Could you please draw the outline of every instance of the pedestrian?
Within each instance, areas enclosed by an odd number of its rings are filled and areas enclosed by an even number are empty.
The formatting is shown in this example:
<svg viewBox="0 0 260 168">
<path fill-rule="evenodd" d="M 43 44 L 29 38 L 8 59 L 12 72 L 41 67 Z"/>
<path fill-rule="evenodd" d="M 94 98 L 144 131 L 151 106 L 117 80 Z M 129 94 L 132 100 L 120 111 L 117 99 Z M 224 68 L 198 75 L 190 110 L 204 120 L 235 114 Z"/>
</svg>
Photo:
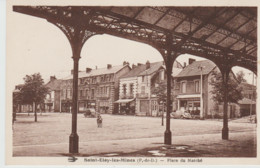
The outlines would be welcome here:
<svg viewBox="0 0 260 168">
<path fill-rule="evenodd" d="M 100 127 L 102 127 L 102 118 L 100 114 L 98 114 L 97 121 L 97 125 L 98 129 Z"/>
</svg>

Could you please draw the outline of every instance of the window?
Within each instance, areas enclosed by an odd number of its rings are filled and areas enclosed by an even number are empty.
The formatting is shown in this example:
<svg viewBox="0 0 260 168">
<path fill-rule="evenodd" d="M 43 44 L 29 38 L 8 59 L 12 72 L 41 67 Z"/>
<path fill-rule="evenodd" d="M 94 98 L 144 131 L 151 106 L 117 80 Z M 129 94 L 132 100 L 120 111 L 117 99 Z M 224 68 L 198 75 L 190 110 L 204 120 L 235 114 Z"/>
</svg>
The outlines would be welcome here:
<svg viewBox="0 0 260 168">
<path fill-rule="evenodd" d="M 123 84 L 123 93 L 125 96 L 126 92 L 126 84 Z"/>
<path fill-rule="evenodd" d="M 67 93 L 67 94 L 66 98 L 70 98 L 70 90 L 68 88 Z"/>
<path fill-rule="evenodd" d="M 89 90 L 87 88 L 86 92 L 86 96 L 88 99 L 89 95 Z"/>
<path fill-rule="evenodd" d="M 83 90 L 80 90 L 80 97 L 84 96 L 83 95 Z"/>
<path fill-rule="evenodd" d="M 130 85 L 130 93 L 132 96 L 134 88 L 134 84 L 132 82 Z"/>
<path fill-rule="evenodd" d="M 194 83 L 195 89 L 195 93 L 199 93 L 200 91 L 200 85 L 199 81 L 195 81 Z"/>
<path fill-rule="evenodd" d="M 145 80 L 145 76 L 142 76 L 142 82 L 146 81 Z"/>
<path fill-rule="evenodd" d="M 181 93 L 186 93 L 186 82 L 181 82 Z"/>
<path fill-rule="evenodd" d="M 145 92 L 145 86 L 141 86 L 141 94 L 144 94 Z"/>
<path fill-rule="evenodd" d="M 91 89 L 91 98 L 94 98 L 95 94 L 95 90 L 93 89 Z"/>
<path fill-rule="evenodd" d="M 164 79 L 164 71 L 162 71 L 164 70 L 160 71 L 159 77 L 160 75 L 160 80 L 163 81 Z"/>
<path fill-rule="evenodd" d="M 107 93 L 108 95 L 110 91 L 110 87 L 108 85 L 107 89 Z"/>
</svg>

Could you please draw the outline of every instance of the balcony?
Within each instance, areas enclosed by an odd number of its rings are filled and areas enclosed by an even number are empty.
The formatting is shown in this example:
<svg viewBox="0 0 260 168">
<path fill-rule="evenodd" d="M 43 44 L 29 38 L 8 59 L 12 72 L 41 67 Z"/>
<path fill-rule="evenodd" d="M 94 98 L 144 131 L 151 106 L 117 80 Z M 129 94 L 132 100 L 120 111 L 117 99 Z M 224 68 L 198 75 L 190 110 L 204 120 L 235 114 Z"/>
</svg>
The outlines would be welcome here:
<svg viewBox="0 0 260 168">
<path fill-rule="evenodd" d="M 137 98 L 142 98 L 140 99 L 148 98 L 148 93 L 138 93 L 137 96 Z"/>
<path fill-rule="evenodd" d="M 99 98 L 109 98 L 111 96 L 108 94 L 97 94 L 96 97 Z"/>
<path fill-rule="evenodd" d="M 197 87 L 198 87 L 196 91 L 195 88 L 195 82 L 193 81 L 190 81 L 186 82 L 186 87 L 184 84 L 182 87 L 180 82 L 178 82 L 174 83 L 174 87 L 173 90 L 175 93 L 176 94 L 200 94 L 200 87 L 202 86 L 198 85 Z M 184 85 L 185 89 L 182 88 Z M 182 91 L 186 90 L 185 91 L 185 92 Z"/>
<path fill-rule="evenodd" d="M 121 94 L 120 97 L 120 99 L 130 99 L 134 98 L 134 95 L 132 94 Z"/>
</svg>

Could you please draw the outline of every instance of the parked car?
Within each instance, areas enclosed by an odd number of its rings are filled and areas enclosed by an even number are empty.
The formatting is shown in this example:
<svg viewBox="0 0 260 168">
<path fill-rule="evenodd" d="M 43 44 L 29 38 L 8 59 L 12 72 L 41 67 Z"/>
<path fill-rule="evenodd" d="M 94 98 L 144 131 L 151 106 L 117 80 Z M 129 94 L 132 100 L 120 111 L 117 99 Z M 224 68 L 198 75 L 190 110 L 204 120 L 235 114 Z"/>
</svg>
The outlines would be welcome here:
<svg viewBox="0 0 260 168">
<path fill-rule="evenodd" d="M 84 114 L 84 117 L 89 118 L 95 118 L 97 114 L 97 113 L 94 108 L 88 108 Z"/>
<path fill-rule="evenodd" d="M 179 110 L 172 112 L 170 115 L 171 117 L 176 119 L 180 118 L 185 119 L 192 119 L 193 117 L 193 116 L 188 110 L 182 111 L 183 110 Z"/>
<path fill-rule="evenodd" d="M 182 119 L 192 119 L 193 118 L 191 114 L 189 113 L 191 112 L 185 111 L 184 112 L 181 116 Z"/>
</svg>

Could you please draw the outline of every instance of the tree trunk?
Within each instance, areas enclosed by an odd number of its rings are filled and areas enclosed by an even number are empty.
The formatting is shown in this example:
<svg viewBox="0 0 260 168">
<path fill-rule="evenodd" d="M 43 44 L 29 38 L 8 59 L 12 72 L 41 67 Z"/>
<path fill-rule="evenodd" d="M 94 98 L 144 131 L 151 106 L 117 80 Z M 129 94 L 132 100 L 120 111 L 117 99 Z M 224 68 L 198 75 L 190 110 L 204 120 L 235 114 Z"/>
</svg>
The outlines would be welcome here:
<svg viewBox="0 0 260 168">
<path fill-rule="evenodd" d="M 34 110 L 35 122 L 37 122 L 37 105 L 35 101 L 34 103 Z"/>
</svg>

